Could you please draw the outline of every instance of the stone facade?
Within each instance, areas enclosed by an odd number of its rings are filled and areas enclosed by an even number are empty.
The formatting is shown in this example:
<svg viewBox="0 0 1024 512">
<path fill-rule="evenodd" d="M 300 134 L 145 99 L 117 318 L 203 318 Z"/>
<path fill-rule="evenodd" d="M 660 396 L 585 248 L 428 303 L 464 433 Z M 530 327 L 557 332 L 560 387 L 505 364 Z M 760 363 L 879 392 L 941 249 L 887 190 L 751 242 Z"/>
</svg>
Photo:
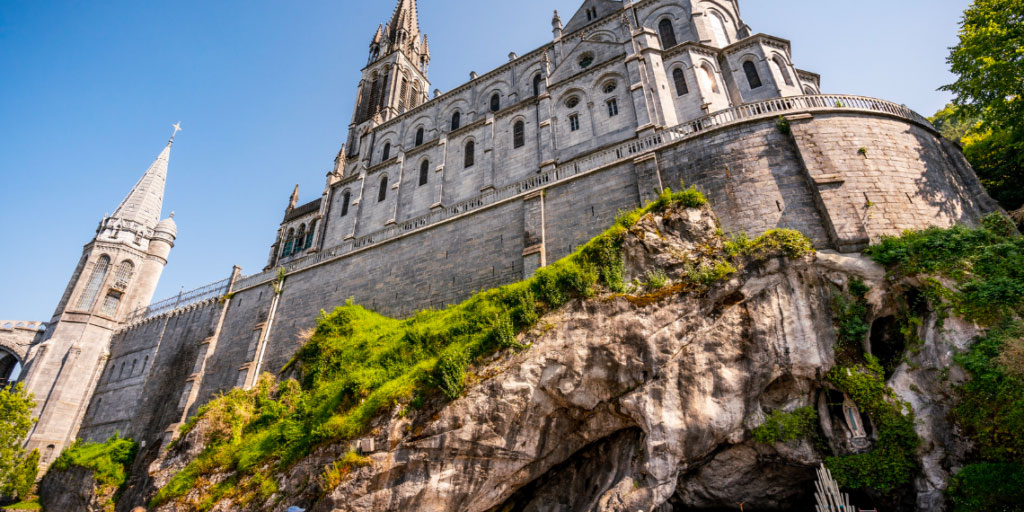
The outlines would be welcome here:
<svg viewBox="0 0 1024 512">
<path fill-rule="evenodd" d="M 144 442 L 140 469 L 174 436 L 178 425 L 216 394 L 252 384 L 261 372 L 278 373 L 292 357 L 319 312 L 352 301 L 395 317 L 456 303 L 483 289 L 516 281 L 565 256 L 608 227 L 619 211 L 637 208 L 667 186 L 694 185 L 708 196 L 725 232 L 756 235 L 773 228 L 796 228 L 811 237 L 819 248 L 852 251 L 901 229 L 975 222 L 996 208 L 955 146 L 945 143 L 924 119 L 902 106 L 868 98 L 820 95 L 818 75 L 792 67 L 788 41 L 752 32 L 740 19 L 737 3 L 698 0 L 586 1 L 565 26 L 555 13 L 552 42 L 530 52 L 443 94 L 428 98 L 429 46 L 419 31 L 414 0 L 401 0 L 390 21 L 373 36 L 346 143 L 339 151 L 321 196 L 303 204 L 294 190 L 274 240 L 265 272 L 244 277 L 236 267 L 228 279 L 102 325 L 110 342 L 105 366 L 95 366 L 95 390 L 77 435 L 99 441 L 118 431 Z M 93 262 L 90 246 L 76 277 Z"/>
<path fill-rule="evenodd" d="M 18 380 L 30 346 L 43 335 L 45 324 L 41 322 L 9 321 L 0 321 L 0 388 L 5 387 L 9 382 Z"/>
</svg>

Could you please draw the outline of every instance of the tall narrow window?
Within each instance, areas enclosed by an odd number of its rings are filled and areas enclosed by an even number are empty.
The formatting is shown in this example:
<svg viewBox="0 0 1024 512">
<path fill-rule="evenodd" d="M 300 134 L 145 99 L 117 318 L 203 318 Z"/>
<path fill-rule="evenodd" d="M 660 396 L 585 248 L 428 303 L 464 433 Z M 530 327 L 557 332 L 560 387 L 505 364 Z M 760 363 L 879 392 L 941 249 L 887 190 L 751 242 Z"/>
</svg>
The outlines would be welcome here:
<svg viewBox="0 0 1024 512">
<path fill-rule="evenodd" d="M 411 90 L 410 96 L 410 100 L 409 102 L 410 108 L 414 108 L 419 105 L 420 95 L 419 91 L 418 86 L 414 86 Z"/>
<path fill-rule="evenodd" d="M 126 291 L 132 279 L 134 271 L 134 265 L 130 260 L 126 260 L 121 262 L 115 272 L 115 282 L 114 287 L 119 290 Z"/>
<path fill-rule="evenodd" d="M 711 11 L 710 14 L 709 19 L 714 36 L 718 45 L 723 47 L 729 44 L 730 42 L 725 26 L 725 22 L 721 14 L 716 11 Z"/>
<path fill-rule="evenodd" d="M 490 109 L 492 112 L 496 112 L 500 110 L 501 106 L 500 96 L 498 93 L 494 93 L 490 100 Z"/>
<path fill-rule="evenodd" d="M 378 202 L 382 202 L 386 200 L 387 194 L 388 181 L 388 177 L 386 175 L 381 178 L 379 187 L 378 196 Z"/>
<path fill-rule="evenodd" d="M 290 228 L 285 239 L 284 247 L 282 253 L 282 257 L 287 257 L 291 255 L 293 251 L 294 243 L 294 234 L 295 236 L 294 228 Z"/>
<path fill-rule="evenodd" d="M 92 308 L 101 286 L 107 274 L 110 264 L 110 258 L 104 255 L 97 260 L 89 280 L 78 301 L 77 305 L 77 309 L 87 310 Z"/>
<path fill-rule="evenodd" d="M 663 49 L 671 48 L 677 45 L 677 40 L 672 23 L 670 19 L 663 19 L 659 24 L 659 32 L 661 39 Z"/>
<path fill-rule="evenodd" d="M 538 73 L 533 80 L 533 88 L 534 96 L 540 96 L 540 89 L 542 81 L 542 75 Z"/>
<path fill-rule="evenodd" d="M 351 199 L 351 194 L 348 190 L 343 193 L 342 199 L 341 216 L 343 217 L 347 215 L 349 211 Z"/>
<path fill-rule="evenodd" d="M 386 142 L 383 148 L 381 160 L 382 162 L 387 160 L 390 159 L 391 146 L 390 142 Z"/>
<path fill-rule="evenodd" d="M 782 76 L 784 83 L 788 86 L 792 86 L 794 85 L 790 75 L 788 71 L 788 66 L 784 60 L 780 56 L 775 56 L 770 62 L 774 64 L 777 72 Z"/>
<path fill-rule="evenodd" d="M 451 123 L 451 132 L 459 129 L 461 125 L 461 113 L 457 111 L 452 114 Z"/>
<path fill-rule="evenodd" d="M 416 132 L 415 139 L 415 146 L 419 146 L 423 144 L 424 140 L 424 130 L 421 126 Z"/>
<path fill-rule="evenodd" d="M 689 92 L 685 76 L 685 73 L 682 68 L 676 68 L 673 72 L 673 78 L 677 94 L 677 96 L 681 96 L 685 95 Z"/>
<path fill-rule="evenodd" d="M 399 110 L 404 113 L 406 109 L 406 99 L 408 91 L 408 83 L 407 79 L 403 78 L 401 83 L 401 87 L 399 93 Z"/>
<path fill-rule="evenodd" d="M 618 112 L 617 100 L 613 98 L 607 101 L 607 105 L 608 109 L 609 117 L 613 117 L 618 115 L 619 111 Z"/>
<path fill-rule="evenodd" d="M 471 140 L 466 143 L 465 147 L 464 156 L 464 167 L 468 168 L 473 166 L 475 162 L 475 142 Z"/>
<path fill-rule="evenodd" d="M 699 75 L 702 79 L 706 88 L 709 92 L 716 93 L 720 91 L 712 69 L 707 63 L 706 63 L 701 66 Z"/>
<path fill-rule="evenodd" d="M 306 248 L 305 245 L 305 239 L 306 227 L 303 223 L 299 229 L 296 237 L 295 252 L 297 253 Z"/>
<path fill-rule="evenodd" d="M 310 225 L 309 231 L 307 232 L 306 239 L 304 242 L 304 248 L 308 248 L 312 247 L 315 231 L 316 221 L 314 220 Z"/>
<path fill-rule="evenodd" d="M 755 65 L 753 61 L 748 60 L 743 63 L 743 67 L 750 89 L 756 89 L 761 87 L 762 83 Z"/>
<path fill-rule="evenodd" d="M 579 130 L 580 125 L 579 122 L 579 118 L 578 114 L 573 114 L 569 116 L 570 130 L 574 132 Z"/>
<path fill-rule="evenodd" d="M 525 126 L 523 121 L 518 121 L 514 124 L 513 131 L 513 144 L 514 148 L 519 148 L 525 145 Z"/>
<path fill-rule="evenodd" d="M 424 160 L 421 164 L 420 168 L 419 179 L 419 186 L 423 186 L 428 183 L 429 167 L 429 160 Z"/>
<path fill-rule="evenodd" d="M 119 306 L 123 293 L 116 290 L 110 290 L 104 298 L 101 308 L 102 313 L 109 316 L 113 316 L 116 312 Z"/>
</svg>

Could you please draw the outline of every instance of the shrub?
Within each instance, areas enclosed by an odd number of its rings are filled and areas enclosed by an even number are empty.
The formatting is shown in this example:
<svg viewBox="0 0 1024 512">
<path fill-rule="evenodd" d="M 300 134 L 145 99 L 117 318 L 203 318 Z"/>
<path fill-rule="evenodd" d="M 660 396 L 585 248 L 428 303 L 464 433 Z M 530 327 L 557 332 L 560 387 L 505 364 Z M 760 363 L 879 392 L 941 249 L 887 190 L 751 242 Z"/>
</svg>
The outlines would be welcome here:
<svg viewBox="0 0 1024 512">
<path fill-rule="evenodd" d="M 784 442 L 813 437 L 817 431 L 818 415 L 814 407 L 808 406 L 796 409 L 792 412 L 772 411 L 766 419 L 764 423 L 753 430 L 753 436 L 756 441 L 763 444 L 771 444 L 780 441 Z"/>
<path fill-rule="evenodd" d="M 776 121 L 776 128 L 784 135 L 791 135 L 791 128 L 790 123 L 785 117 L 780 115 Z"/>
<path fill-rule="evenodd" d="M 660 269 L 648 271 L 646 278 L 647 277 L 645 284 L 646 287 L 651 290 L 657 290 L 665 287 L 668 282 L 668 278 L 664 271 Z"/>
<path fill-rule="evenodd" d="M 435 377 L 437 385 L 449 399 L 456 399 L 461 395 L 464 385 L 466 373 L 466 369 L 469 363 L 469 359 L 468 355 L 463 347 L 453 345 L 444 351 L 439 358 L 435 372 Z"/>
<path fill-rule="evenodd" d="M 126 483 L 129 468 L 134 460 L 137 446 L 135 442 L 130 439 L 122 439 L 118 433 L 111 438 L 103 443 L 84 443 L 79 440 L 63 451 L 60 455 L 50 466 L 49 471 L 66 471 L 72 467 L 81 467 L 92 471 L 94 480 L 107 491 L 115 491 L 111 502 L 107 506 L 111 508 Z"/>
<path fill-rule="evenodd" d="M 766 232 L 752 241 L 744 232 L 736 235 L 725 243 L 725 252 L 732 257 L 744 256 L 760 259 L 778 256 L 784 256 L 792 258 L 799 258 L 811 253 L 815 252 L 813 244 L 806 236 L 798 231 L 789 229 L 775 229 Z"/>
<path fill-rule="evenodd" d="M 871 327 L 867 322 L 869 311 L 866 295 L 869 289 L 860 279 L 851 279 L 848 285 L 848 295 L 840 293 L 836 295 L 833 305 L 836 314 L 837 336 L 840 347 L 848 349 L 861 347 Z"/>
<path fill-rule="evenodd" d="M 1011 463 L 980 463 L 966 466 L 953 478 L 947 491 L 952 501 L 954 512 L 992 512 L 1019 511 L 1024 509 L 1024 465 Z"/>
</svg>

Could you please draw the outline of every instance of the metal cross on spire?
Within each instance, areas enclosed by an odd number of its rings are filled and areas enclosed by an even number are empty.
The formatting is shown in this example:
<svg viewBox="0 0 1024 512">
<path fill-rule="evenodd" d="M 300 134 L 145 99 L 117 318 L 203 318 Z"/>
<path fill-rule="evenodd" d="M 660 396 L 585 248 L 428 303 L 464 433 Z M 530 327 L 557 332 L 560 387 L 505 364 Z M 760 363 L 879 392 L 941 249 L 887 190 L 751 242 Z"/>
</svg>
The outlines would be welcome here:
<svg viewBox="0 0 1024 512">
<path fill-rule="evenodd" d="M 182 130 L 180 121 L 176 123 L 171 126 L 175 129 L 174 130 L 170 139 L 170 142 L 174 142 L 173 141 L 177 133 Z"/>
</svg>

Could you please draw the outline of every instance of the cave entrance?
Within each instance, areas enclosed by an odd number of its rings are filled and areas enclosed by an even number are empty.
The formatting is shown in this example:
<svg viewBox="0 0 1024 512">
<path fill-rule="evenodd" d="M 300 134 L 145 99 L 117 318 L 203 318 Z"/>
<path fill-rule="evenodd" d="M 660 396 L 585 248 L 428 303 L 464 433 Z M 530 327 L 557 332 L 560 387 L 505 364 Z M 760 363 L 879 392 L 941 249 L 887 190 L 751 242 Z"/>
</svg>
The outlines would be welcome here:
<svg viewBox="0 0 1024 512">
<path fill-rule="evenodd" d="M 876 319 L 872 324 L 870 338 L 871 353 L 878 358 L 884 369 L 886 381 L 890 378 L 895 370 L 902 362 L 904 353 L 906 349 L 906 340 L 900 328 L 900 324 L 894 316 L 887 316 Z"/>
</svg>

